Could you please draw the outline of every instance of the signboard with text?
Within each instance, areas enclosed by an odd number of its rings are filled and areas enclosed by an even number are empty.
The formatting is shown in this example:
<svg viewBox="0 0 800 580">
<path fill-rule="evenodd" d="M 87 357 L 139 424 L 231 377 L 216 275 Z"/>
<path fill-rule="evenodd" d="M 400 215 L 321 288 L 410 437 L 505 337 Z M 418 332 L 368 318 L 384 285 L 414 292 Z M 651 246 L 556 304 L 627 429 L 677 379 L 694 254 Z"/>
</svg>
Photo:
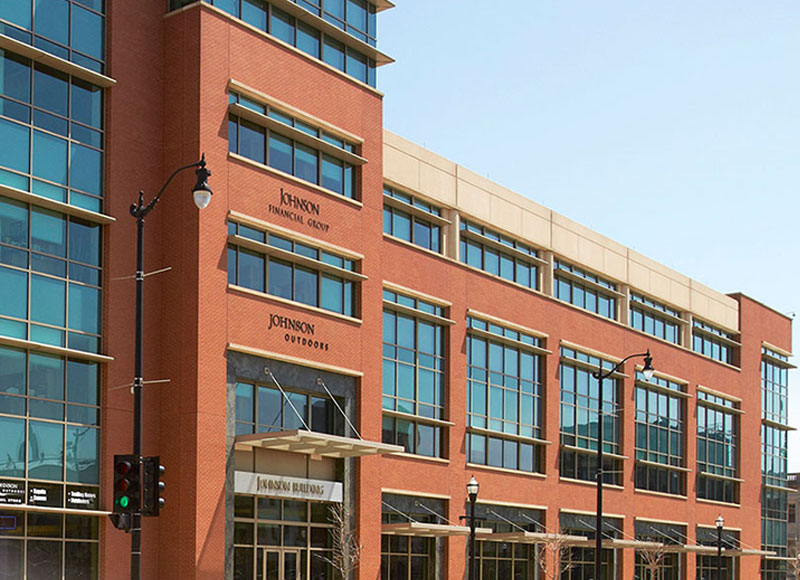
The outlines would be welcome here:
<svg viewBox="0 0 800 580">
<path fill-rule="evenodd" d="M 342 503 L 343 487 L 341 482 L 295 478 L 286 476 L 237 471 L 235 475 L 235 493 L 250 494 L 254 495 L 309 500 L 324 501 Z"/>
</svg>

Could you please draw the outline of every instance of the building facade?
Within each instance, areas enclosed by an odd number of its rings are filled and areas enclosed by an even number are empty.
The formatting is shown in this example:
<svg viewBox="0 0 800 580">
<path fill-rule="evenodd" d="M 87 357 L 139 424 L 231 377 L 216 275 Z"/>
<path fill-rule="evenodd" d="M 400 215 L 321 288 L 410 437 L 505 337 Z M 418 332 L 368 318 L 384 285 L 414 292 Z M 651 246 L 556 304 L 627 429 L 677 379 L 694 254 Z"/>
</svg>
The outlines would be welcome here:
<svg viewBox="0 0 800 580">
<path fill-rule="evenodd" d="M 113 454 L 131 451 L 135 244 L 135 223 L 128 211 L 140 188 L 150 200 L 175 169 L 205 156 L 211 173 L 212 203 L 200 213 L 189 200 L 190 171 L 177 176 L 145 223 L 144 455 L 159 455 L 166 469 L 165 509 L 143 523 L 143 578 L 334 579 L 338 539 L 351 533 L 360 547 L 356 577 L 394 580 L 464 578 L 467 570 L 466 482 L 478 479 L 476 560 L 480 579 L 593 578 L 598 448 L 603 448 L 603 577 L 684 580 L 708 578 L 783 580 L 789 568 L 786 445 L 791 320 L 745 295 L 719 293 L 384 129 L 375 70 L 392 59 L 377 49 L 376 21 L 388 0 L 238 0 L 111 2 L 100 0 L 8 0 L 0 3 L 0 128 L 4 144 L 0 151 L 0 578 L 128 578 L 130 539 L 111 525 Z M 593 375 L 649 350 L 657 372 L 648 379 L 637 356 L 599 385 Z M 554 577 L 555 553 L 566 566 Z"/>
</svg>

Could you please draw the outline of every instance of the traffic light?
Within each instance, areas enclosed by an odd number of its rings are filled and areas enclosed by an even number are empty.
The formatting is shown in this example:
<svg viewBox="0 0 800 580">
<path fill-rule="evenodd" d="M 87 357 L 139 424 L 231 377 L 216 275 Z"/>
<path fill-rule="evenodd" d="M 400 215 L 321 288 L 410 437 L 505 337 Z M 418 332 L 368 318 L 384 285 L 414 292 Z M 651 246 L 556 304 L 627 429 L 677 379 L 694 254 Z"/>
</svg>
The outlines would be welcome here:
<svg viewBox="0 0 800 580">
<path fill-rule="evenodd" d="M 114 455 L 114 493 L 113 512 L 122 514 L 135 513 L 140 511 L 141 481 L 140 471 L 141 467 L 139 456 L 132 454 Z"/>
<path fill-rule="evenodd" d="M 142 510 L 142 516 L 158 516 L 160 509 L 164 506 L 165 501 L 161 494 L 165 487 L 165 483 L 160 480 L 165 471 L 164 466 L 160 464 L 160 460 L 159 456 L 142 457 L 143 469 Z"/>
</svg>

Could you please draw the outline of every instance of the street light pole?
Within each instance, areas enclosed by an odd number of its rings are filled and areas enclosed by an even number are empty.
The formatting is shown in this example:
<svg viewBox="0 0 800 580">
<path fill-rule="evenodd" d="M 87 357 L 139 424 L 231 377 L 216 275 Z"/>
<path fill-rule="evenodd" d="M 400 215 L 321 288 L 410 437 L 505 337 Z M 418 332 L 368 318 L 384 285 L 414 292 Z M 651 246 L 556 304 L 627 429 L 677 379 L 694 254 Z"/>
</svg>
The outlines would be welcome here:
<svg viewBox="0 0 800 580">
<path fill-rule="evenodd" d="M 470 506 L 469 525 L 470 530 L 469 543 L 469 563 L 468 580 L 477 580 L 476 567 L 476 541 L 475 537 L 476 529 L 475 506 L 479 488 L 479 484 L 473 475 L 467 485 L 467 489 Z"/>
<path fill-rule="evenodd" d="M 646 353 L 629 355 L 621 360 L 609 371 L 603 372 L 602 367 L 597 371 L 591 373 L 594 378 L 598 380 L 598 426 L 597 430 L 598 440 L 596 480 L 597 488 L 596 510 L 594 580 L 601 580 L 602 558 L 602 525 L 603 501 L 603 381 L 621 368 L 631 358 L 643 357 L 645 364 L 643 370 L 646 379 L 650 381 L 654 372 L 649 348 Z"/>
<path fill-rule="evenodd" d="M 717 531 L 717 580 L 722 580 L 722 533 L 724 525 L 724 521 L 723 516 L 719 515 L 715 522 Z"/>
<path fill-rule="evenodd" d="M 142 441 L 142 391 L 143 383 L 142 360 L 143 330 L 143 283 L 144 279 L 143 262 L 143 247 L 144 219 L 159 201 L 166 188 L 175 176 L 182 171 L 196 167 L 197 182 L 193 190 L 195 205 L 200 209 L 204 209 L 209 203 L 212 192 L 208 185 L 207 180 L 211 173 L 207 168 L 203 153 L 201 160 L 178 168 L 169 177 L 153 200 L 144 206 L 143 192 L 139 191 L 138 202 L 130 205 L 130 213 L 137 221 L 136 273 L 135 324 L 135 346 L 133 396 L 134 400 L 133 421 L 133 453 L 137 459 L 137 468 L 141 469 L 140 465 Z M 141 505 L 131 519 L 131 580 L 141 580 Z"/>
</svg>

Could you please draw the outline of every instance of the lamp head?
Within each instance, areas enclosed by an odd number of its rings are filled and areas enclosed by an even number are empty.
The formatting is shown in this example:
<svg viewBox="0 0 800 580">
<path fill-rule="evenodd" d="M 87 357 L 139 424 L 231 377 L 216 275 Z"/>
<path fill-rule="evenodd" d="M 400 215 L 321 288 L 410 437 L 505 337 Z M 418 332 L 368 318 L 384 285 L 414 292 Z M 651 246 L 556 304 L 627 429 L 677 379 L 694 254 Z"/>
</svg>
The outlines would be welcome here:
<svg viewBox="0 0 800 580">
<path fill-rule="evenodd" d="M 646 354 L 644 358 L 645 364 L 643 370 L 643 374 L 646 380 L 650 381 L 652 379 L 655 370 L 652 364 L 652 358 L 650 354 L 650 350 L 648 349 Z"/>
<path fill-rule="evenodd" d="M 479 484 L 477 480 L 473 476 L 467 484 L 467 492 L 469 496 L 471 501 L 474 501 L 474 498 L 476 498 L 479 490 Z"/>
<path fill-rule="evenodd" d="M 724 521 L 723 516 L 719 515 L 715 522 L 717 530 L 721 530 L 724 526 Z"/>
<path fill-rule="evenodd" d="M 193 188 L 193 197 L 195 205 L 200 209 L 204 209 L 209 205 L 212 195 L 212 191 L 208 184 L 208 178 L 211 174 L 210 170 L 207 169 L 204 154 L 203 154 L 199 163 L 198 164 L 198 169 L 195 171 L 197 178 L 196 184 Z"/>
</svg>

